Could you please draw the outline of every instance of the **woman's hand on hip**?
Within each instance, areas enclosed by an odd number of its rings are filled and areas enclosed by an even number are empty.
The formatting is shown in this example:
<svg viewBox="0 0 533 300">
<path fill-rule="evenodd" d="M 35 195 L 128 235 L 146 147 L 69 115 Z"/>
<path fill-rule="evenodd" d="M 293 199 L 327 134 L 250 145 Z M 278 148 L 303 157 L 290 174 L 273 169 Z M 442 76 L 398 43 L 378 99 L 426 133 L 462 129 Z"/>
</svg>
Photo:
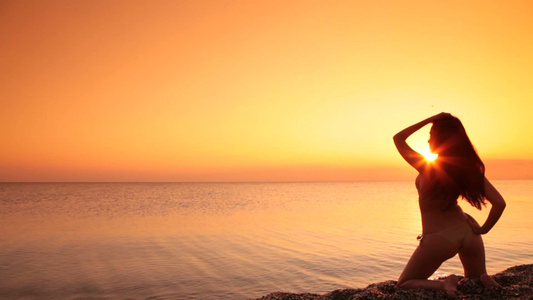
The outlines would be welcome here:
<svg viewBox="0 0 533 300">
<path fill-rule="evenodd" d="M 473 232 L 478 235 L 484 234 L 487 232 L 483 232 L 483 230 L 477 221 L 470 215 L 466 213 L 464 213 L 467 222 L 472 229 Z"/>
</svg>

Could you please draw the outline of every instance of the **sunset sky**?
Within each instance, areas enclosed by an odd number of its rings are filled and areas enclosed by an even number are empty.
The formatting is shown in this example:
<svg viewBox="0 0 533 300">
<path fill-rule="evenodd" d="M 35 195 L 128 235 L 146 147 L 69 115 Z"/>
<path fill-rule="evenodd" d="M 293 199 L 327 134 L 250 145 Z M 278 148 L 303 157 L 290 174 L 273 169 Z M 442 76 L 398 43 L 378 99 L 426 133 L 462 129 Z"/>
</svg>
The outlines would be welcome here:
<svg viewBox="0 0 533 300">
<path fill-rule="evenodd" d="M 445 110 L 461 118 L 472 141 L 486 165 L 488 178 L 533 178 L 533 1 L 238 1 L 214 0 L 175 1 L 98 0 L 0 1 L 0 181 L 270 181 L 411 179 L 414 171 L 397 154 L 391 138 L 396 132 L 426 117 Z M 429 132 L 428 128 L 410 141 L 417 150 L 425 147 Z"/>
</svg>

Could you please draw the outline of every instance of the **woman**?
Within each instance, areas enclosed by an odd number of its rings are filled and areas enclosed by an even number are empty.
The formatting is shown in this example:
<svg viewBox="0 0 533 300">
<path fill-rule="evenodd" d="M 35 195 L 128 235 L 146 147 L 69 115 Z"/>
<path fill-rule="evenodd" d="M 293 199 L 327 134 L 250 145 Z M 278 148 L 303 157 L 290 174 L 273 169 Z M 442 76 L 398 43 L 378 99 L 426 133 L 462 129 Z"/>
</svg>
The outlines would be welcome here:
<svg viewBox="0 0 533 300">
<path fill-rule="evenodd" d="M 398 287 L 409 289 L 423 288 L 442 290 L 453 296 L 457 290 L 458 278 L 454 275 L 450 275 L 444 281 L 428 280 L 428 277 L 436 271 L 442 263 L 458 253 L 463 266 L 465 277 L 479 277 L 486 289 L 498 285 L 487 273 L 485 263 L 485 253 L 481 234 L 487 234 L 500 217 L 506 205 L 501 195 L 484 176 L 484 165 L 470 141 L 459 119 L 447 113 L 439 113 L 401 131 L 394 136 L 395 145 L 402 156 L 419 174 L 416 179 L 416 186 L 418 190 L 423 232 L 419 237 L 420 243 L 409 260 L 398 281 Z M 410 147 L 405 141 L 409 136 L 421 128 L 432 122 L 429 143 L 431 152 L 439 155 L 434 161 L 429 161 Z M 486 199 L 492 206 L 485 222 L 482 227 L 469 215 L 463 212 L 457 202 L 459 195 L 480 210 Z"/>
</svg>

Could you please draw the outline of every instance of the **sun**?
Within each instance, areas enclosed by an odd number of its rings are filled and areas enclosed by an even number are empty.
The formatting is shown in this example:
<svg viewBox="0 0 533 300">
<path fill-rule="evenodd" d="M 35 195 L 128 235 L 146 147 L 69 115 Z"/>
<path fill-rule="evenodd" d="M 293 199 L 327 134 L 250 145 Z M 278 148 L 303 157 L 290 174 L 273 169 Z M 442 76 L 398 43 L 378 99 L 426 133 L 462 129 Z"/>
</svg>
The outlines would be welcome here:
<svg viewBox="0 0 533 300">
<path fill-rule="evenodd" d="M 426 150 L 421 153 L 427 161 L 434 161 L 438 156 L 438 154 L 431 153 L 429 150 Z"/>
</svg>

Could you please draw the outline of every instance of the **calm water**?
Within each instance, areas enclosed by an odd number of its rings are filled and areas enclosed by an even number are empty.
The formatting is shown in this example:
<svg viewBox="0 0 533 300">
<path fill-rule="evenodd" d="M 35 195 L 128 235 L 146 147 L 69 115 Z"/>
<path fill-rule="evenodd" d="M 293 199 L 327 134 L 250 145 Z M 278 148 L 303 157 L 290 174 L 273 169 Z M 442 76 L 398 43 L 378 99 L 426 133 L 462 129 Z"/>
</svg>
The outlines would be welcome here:
<svg viewBox="0 0 533 300">
<path fill-rule="evenodd" d="M 358 288 L 376 282 L 397 278 L 417 243 L 416 237 L 421 230 L 416 191 L 412 182 L 351 182 L 347 183 L 153 183 L 97 184 L 0 184 L 0 298 L 51 299 L 95 298 L 104 299 L 128 298 L 133 299 L 241 299 L 259 297 L 274 291 L 323 293 L 341 288 Z M 495 273 L 514 265 L 533 262 L 532 181 L 493 181 L 509 204 L 498 225 L 485 238 L 489 273 Z M 438 274 L 463 273 L 457 256 L 442 266 Z M 477 212 L 462 202 L 462 208 L 483 221 L 488 211 Z"/>
</svg>

